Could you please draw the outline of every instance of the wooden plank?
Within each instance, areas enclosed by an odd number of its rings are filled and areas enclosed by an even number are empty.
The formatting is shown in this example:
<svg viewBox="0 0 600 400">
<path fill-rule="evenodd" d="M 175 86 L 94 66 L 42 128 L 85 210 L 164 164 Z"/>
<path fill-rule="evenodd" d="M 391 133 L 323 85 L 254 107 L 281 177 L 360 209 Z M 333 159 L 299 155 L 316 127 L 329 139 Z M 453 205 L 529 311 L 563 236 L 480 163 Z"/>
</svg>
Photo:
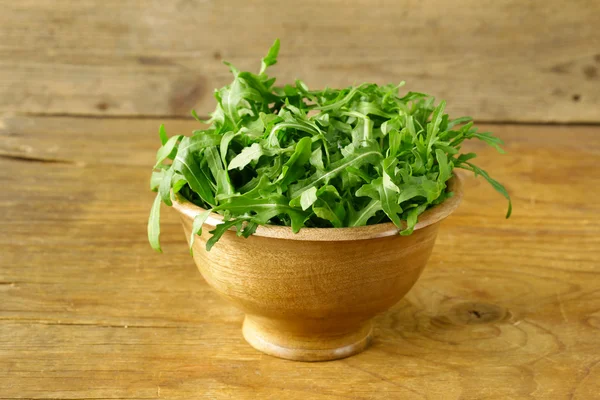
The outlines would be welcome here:
<svg viewBox="0 0 600 400">
<path fill-rule="evenodd" d="M 302 77 L 312 88 L 343 86 L 363 81 L 383 83 L 408 81 L 407 89 L 426 92 L 447 100 L 452 114 L 472 115 L 483 121 L 557 122 L 600 122 L 600 32 L 597 28 L 600 2 L 593 0 L 524 2 L 515 0 L 501 2 L 467 0 L 443 3 L 433 0 L 380 1 L 375 7 L 369 0 L 354 1 L 351 6 L 343 0 L 320 1 L 310 0 L 296 4 L 292 12 L 280 2 L 218 2 L 199 0 L 169 2 L 126 0 L 24 0 L 0 2 L 0 112 L 127 116 L 187 116 L 193 106 L 203 115 L 214 109 L 213 89 L 230 82 L 230 75 L 221 60 L 227 60 L 244 69 L 258 70 L 259 61 L 276 36 L 282 39 L 280 62 L 273 70 L 283 83 Z"/>
<path fill-rule="evenodd" d="M 157 143 L 156 132 L 159 120 L 12 117 L 0 121 L 0 313 L 0 398 L 89 398 L 340 399 L 442 398 L 447 399 L 590 399 L 597 395 L 600 366 L 600 294 L 597 283 L 600 278 L 600 206 L 597 201 L 600 173 L 594 163 L 600 153 L 600 127 L 485 126 L 506 141 L 507 155 L 500 155 L 478 143 L 466 148 L 480 153 L 480 164 L 506 185 L 514 198 L 514 218 L 503 220 L 504 202 L 483 180 L 466 178 L 464 204 L 442 227 L 432 258 L 419 282 L 404 300 L 377 318 L 374 347 L 356 357 L 328 363 L 307 364 L 284 361 L 258 353 L 244 342 L 240 331 L 242 314 L 215 295 L 201 278 L 189 256 L 176 215 L 172 210 L 163 209 L 163 256 L 153 252 L 145 240 L 146 219 L 152 200 L 147 183 Z M 192 131 L 197 123 L 176 120 L 165 123 L 171 133 Z"/>
</svg>

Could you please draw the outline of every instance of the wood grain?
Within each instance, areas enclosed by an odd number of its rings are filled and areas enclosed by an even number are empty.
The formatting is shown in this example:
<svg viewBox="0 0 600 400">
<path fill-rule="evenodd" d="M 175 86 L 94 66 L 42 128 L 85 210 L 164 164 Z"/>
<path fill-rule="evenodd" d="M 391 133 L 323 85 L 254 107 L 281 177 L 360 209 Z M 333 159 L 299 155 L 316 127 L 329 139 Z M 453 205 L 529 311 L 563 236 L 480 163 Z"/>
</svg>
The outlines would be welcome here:
<svg viewBox="0 0 600 400">
<path fill-rule="evenodd" d="M 407 89 L 427 92 L 446 100 L 453 115 L 471 115 L 482 121 L 559 122 L 600 122 L 600 31 L 597 27 L 600 4 L 597 0 L 495 1 L 462 0 L 451 2 L 404 0 L 371 1 L 311 0 L 296 3 L 291 9 L 278 0 L 261 2 L 197 0 L 160 1 L 116 0 L 0 0 L 0 112 L 118 116 L 188 116 L 192 106 L 204 115 L 214 108 L 213 89 L 230 82 L 230 75 L 222 61 L 227 60 L 244 69 L 258 70 L 260 60 L 276 36 L 282 39 L 280 62 L 273 71 L 286 83 L 302 77 L 310 87 L 341 86 L 368 81 L 383 83 L 408 81 Z"/>
<path fill-rule="evenodd" d="M 513 218 L 504 221 L 505 202 L 483 180 L 465 178 L 463 205 L 442 225 L 432 257 L 421 278 L 404 300 L 376 319 L 373 347 L 351 359 L 318 364 L 299 364 L 266 356 L 247 346 L 240 333 L 242 314 L 219 298 L 201 279 L 187 250 L 176 212 L 163 209 L 163 256 L 153 252 L 145 240 L 146 218 L 154 196 L 148 190 L 149 170 L 157 143 L 158 120 L 11 117 L 0 120 L 0 329 L 0 398 L 228 399 L 596 399 L 600 369 L 600 207 L 599 201 L 600 173 L 595 164 L 600 154 L 600 127 L 486 125 L 507 142 L 508 153 L 502 156 L 478 143 L 466 149 L 480 152 L 479 164 L 507 185 L 515 201 Z M 185 121 L 165 121 L 169 133 L 188 132 L 196 125 Z"/>
</svg>

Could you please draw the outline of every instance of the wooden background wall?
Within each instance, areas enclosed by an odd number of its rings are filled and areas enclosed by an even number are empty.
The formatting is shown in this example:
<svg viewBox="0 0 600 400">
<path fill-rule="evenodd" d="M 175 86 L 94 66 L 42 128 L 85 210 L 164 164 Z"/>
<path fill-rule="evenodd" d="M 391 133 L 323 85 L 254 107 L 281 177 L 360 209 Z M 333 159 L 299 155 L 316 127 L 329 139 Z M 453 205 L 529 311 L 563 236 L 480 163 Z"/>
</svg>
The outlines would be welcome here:
<svg viewBox="0 0 600 400">
<path fill-rule="evenodd" d="M 212 88 L 228 83 L 230 77 L 221 60 L 228 60 L 240 68 L 258 69 L 260 59 L 276 37 L 282 38 L 281 62 L 273 69 L 284 83 L 301 76 L 310 87 L 341 86 L 363 81 L 386 83 L 407 80 L 407 89 L 428 92 L 447 100 L 452 113 L 475 116 L 478 121 L 555 122 L 600 123 L 600 0 L 553 0 L 537 1 L 459 0 L 455 1 L 415 0 L 393 1 L 357 0 L 250 1 L 182 0 L 0 0 L 0 114 L 131 116 L 187 116 L 193 106 L 203 115 L 213 108 Z"/>
</svg>

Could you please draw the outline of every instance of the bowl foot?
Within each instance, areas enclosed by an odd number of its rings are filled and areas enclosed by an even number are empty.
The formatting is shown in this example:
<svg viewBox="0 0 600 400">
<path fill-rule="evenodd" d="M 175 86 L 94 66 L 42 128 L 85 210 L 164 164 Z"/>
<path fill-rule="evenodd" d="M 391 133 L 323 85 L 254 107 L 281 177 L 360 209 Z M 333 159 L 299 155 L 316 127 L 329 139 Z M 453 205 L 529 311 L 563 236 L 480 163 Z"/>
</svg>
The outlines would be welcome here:
<svg viewBox="0 0 600 400">
<path fill-rule="evenodd" d="M 341 332 L 320 332 L 313 334 L 306 331 L 299 333 L 297 329 L 290 330 L 285 322 L 279 322 L 258 317 L 246 315 L 243 325 L 243 335 L 246 341 L 256 349 L 270 355 L 285 359 L 301 361 L 324 361 L 340 359 L 359 353 L 368 347 L 372 338 L 372 323 L 368 321 L 363 323 L 351 331 Z"/>
</svg>

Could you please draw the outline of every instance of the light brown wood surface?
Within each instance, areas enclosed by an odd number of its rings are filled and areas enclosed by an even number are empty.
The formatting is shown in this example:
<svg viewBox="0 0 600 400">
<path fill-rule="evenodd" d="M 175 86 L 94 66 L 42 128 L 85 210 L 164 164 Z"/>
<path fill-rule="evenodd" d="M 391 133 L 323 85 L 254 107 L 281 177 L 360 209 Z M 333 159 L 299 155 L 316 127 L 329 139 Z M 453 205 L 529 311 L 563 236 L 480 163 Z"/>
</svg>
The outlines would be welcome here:
<svg viewBox="0 0 600 400">
<path fill-rule="evenodd" d="M 146 241 L 146 220 L 153 198 L 147 183 L 158 143 L 157 126 L 164 121 L 170 134 L 189 132 L 195 124 L 187 121 L 11 117 L 0 121 L 0 398 L 65 399 L 469 399 L 595 399 L 600 391 L 600 168 L 600 127 L 500 125 L 487 127 L 507 142 L 504 157 L 478 143 L 470 147 L 480 152 L 480 165 L 506 184 L 514 199 L 514 217 L 504 221 L 505 201 L 480 179 L 465 178 L 463 204 L 443 223 L 430 262 L 412 291 L 389 311 L 376 318 L 373 346 L 350 359 L 316 364 L 296 363 L 266 356 L 247 345 L 241 335 L 242 314 L 219 297 L 204 282 L 189 255 L 176 211 L 163 208 L 163 256 L 153 252 Z"/>
<path fill-rule="evenodd" d="M 476 116 L 479 120 L 535 122 L 545 121 L 600 122 L 600 2 L 596 0 L 549 0 L 519 1 L 466 0 L 452 1 L 424 0 L 381 1 L 307 0 L 302 2 L 185 0 L 170 1 L 108 0 L 0 0 L 0 112 L 125 116 L 187 116 L 193 106 L 203 115 L 213 109 L 212 90 L 229 82 L 231 76 L 222 61 L 227 60 L 244 69 L 258 70 L 261 58 L 276 37 L 282 38 L 280 62 L 272 71 L 285 83 L 301 77 L 310 87 L 343 86 L 364 81 L 395 83 L 405 80 L 409 90 L 426 92 L 448 101 L 451 113 Z"/>
</svg>

